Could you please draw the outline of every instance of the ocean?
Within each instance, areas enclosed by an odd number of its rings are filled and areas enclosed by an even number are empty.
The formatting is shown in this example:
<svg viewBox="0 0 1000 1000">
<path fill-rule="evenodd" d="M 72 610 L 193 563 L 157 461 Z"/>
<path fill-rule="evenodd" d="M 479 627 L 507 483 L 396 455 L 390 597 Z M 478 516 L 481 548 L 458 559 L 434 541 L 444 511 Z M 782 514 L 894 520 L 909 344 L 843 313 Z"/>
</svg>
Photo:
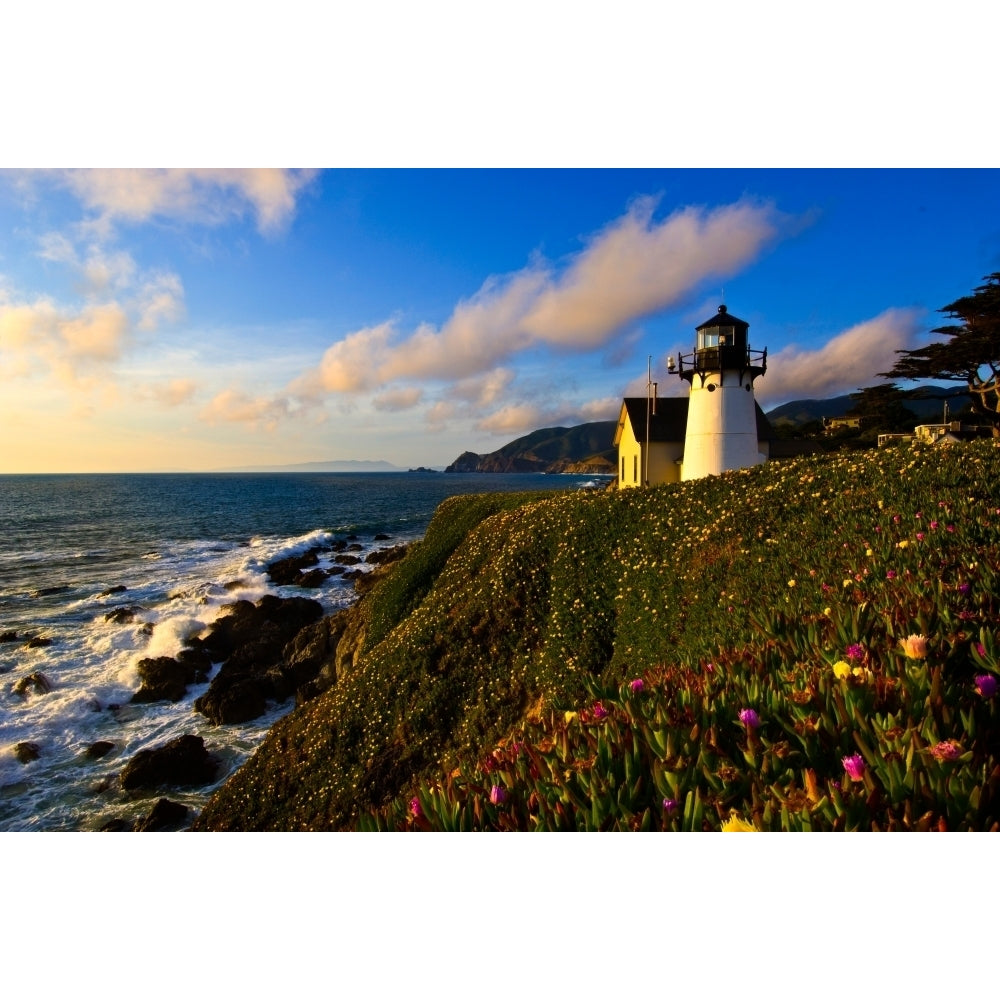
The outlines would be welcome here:
<svg viewBox="0 0 1000 1000">
<path fill-rule="evenodd" d="M 129 703 L 140 684 L 135 665 L 143 657 L 176 655 L 186 637 L 202 631 L 234 600 L 256 601 L 265 594 L 314 597 L 329 614 L 355 601 L 353 584 L 333 576 L 318 590 L 274 586 L 267 577 L 267 564 L 315 545 L 355 536 L 363 557 L 375 549 L 420 539 L 440 501 L 455 494 L 581 488 L 605 483 L 588 476 L 412 473 L 337 473 L 0 476 L 0 831 L 94 831 L 114 822 L 129 824 L 146 815 L 161 795 L 188 806 L 191 821 L 213 790 L 246 760 L 276 720 L 293 708 L 294 700 L 270 706 L 267 716 L 236 726 L 214 726 L 192 706 L 209 682 L 191 687 L 180 702 Z M 130 756 L 188 732 L 200 736 L 221 765 L 213 785 L 138 795 L 122 792 L 116 779 Z M 85 751 L 100 740 L 114 744 L 107 755 L 93 760 Z M 38 757 L 22 763 L 14 748 L 33 743 Z M 20 682 L 40 673 L 45 683 Z"/>
</svg>

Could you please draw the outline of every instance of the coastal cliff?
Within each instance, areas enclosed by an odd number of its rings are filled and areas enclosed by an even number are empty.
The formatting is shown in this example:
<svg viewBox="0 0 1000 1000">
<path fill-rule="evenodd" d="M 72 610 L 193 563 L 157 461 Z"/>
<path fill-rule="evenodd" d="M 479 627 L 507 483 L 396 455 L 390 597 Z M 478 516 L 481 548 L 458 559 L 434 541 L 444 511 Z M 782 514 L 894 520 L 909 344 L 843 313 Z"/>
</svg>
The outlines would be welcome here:
<svg viewBox="0 0 1000 1000">
<path fill-rule="evenodd" d="M 217 791 L 194 825 L 202 830 L 469 829 L 990 829 L 1000 817 L 1000 744 L 994 699 L 1000 662 L 1000 450 L 984 441 L 950 452 L 930 449 L 809 457 L 651 490 L 462 496 L 442 503 L 426 535 L 351 611 L 353 639 L 339 641 L 335 682 L 277 723 L 249 762 Z"/>
</svg>

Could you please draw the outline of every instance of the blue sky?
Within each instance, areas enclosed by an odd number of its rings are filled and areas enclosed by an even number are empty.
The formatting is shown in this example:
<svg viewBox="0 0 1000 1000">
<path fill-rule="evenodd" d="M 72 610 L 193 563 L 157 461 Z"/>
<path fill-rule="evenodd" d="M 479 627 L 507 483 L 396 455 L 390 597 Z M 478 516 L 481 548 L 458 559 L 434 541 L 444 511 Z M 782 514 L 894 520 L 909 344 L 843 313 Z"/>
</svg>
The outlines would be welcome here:
<svg viewBox="0 0 1000 1000">
<path fill-rule="evenodd" d="M 897 351 L 925 342 L 941 308 L 1000 267 L 1000 171 L 983 169 L 474 169 L 174 170 L 0 170 L 0 423 L 5 429 L 0 472 L 201 469 L 342 459 L 382 459 L 405 466 L 447 464 L 465 450 L 488 451 L 533 428 L 614 417 L 621 395 L 644 390 L 647 356 L 652 355 L 663 393 L 682 393 L 684 384 L 662 372 L 665 356 L 692 347 L 694 326 L 712 315 L 723 296 L 731 311 L 750 322 L 752 344 L 769 350 L 769 369 L 756 388 L 764 409 L 794 398 L 832 396 L 874 383 Z"/>
</svg>

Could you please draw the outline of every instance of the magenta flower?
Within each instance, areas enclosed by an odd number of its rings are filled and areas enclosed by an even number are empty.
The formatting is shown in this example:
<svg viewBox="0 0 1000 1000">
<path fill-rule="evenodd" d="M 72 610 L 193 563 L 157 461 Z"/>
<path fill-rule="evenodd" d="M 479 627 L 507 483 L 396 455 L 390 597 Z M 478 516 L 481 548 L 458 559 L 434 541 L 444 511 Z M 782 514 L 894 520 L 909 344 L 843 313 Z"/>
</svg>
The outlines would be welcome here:
<svg viewBox="0 0 1000 1000">
<path fill-rule="evenodd" d="M 662 804 L 663 809 L 667 814 L 671 814 L 677 809 L 678 803 L 676 800 L 669 798 L 664 798 Z"/>
<path fill-rule="evenodd" d="M 416 797 L 412 797 L 409 803 L 409 810 L 412 817 L 418 818 L 423 815 L 422 807 L 418 798 Z"/>
<path fill-rule="evenodd" d="M 933 521 L 929 522 L 929 527 L 933 530 L 938 528 L 939 526 L 939 522 L 935 520 L 931 520 Z"/>
<path fill-rule="evenodd" d="M 984 674 L 975 676 L 975 681 L 977 692 L 984 698 L 991 698 L 996 694 L 997 688 L 997 680 L 992 674 Z"/>
<path fill-rule="evenodd" d="M 740 709 L 739 716 L 740 721 L 749 729 L 755 729 L 759 727 L 760 723 L 760 719 L 757 712 L 751 708 Z"/>
<path fill-rule="evenodd" d="M 636 678 L 630 682 L 630 688 L 633 693 L 637 693 L 641 692 L 644 688 L 644 682 L 642 678 Z"/>
<path fill-rule="evenodd" d="M 592 709 L 592 713 L 595 720 L 604 720 L 609 714 L 600 701 L 594 704 Z"/>
<path fill-rule="evenodd" d="M 846 647 L 845 654 L 849 660 L 860 660 L 864 658 L 865 654 L 865 650 L 864 646 L 858 643 L 853 643 Z"/>
<path fill-rule="evenodd" d="M 507 793 L 503 786 L 497 785 L 492 785 L 489 795 L 490 802 L 494 805 L 501 805 L 507 800 Z"/>
<path fill-rule="evenodd" d="M 922 541 L 925 537 L 925 533 L 921 532 L 917 532 L 915 537 L 918 541 Z"/>
<path fill-rule="evenodd" d="M 845 771 L 852 781 L 862 781 L 865 771 L 865 762 L 860 754 L 842 757 L 842 763 Z"/>
<path fill-rule="evenodd" d="M 896 571 L 889 569 L 886 574 L 886 578 L 890 580 L 896 578 Z"/>
<path fill-rule="evenodd" d="M 952 761 L 958 758 L 962 752 L 960 745 L 955 740 L 944 740 L 931 747 L 929 751 L 938 761 Z"/>
<path fill-rule="evenodd" d="M 976 642 L 976 649 L 978 653 L 981 657 L 986 657 L 986 651 L 985 646 L 980 642 Z"/>
</svg>

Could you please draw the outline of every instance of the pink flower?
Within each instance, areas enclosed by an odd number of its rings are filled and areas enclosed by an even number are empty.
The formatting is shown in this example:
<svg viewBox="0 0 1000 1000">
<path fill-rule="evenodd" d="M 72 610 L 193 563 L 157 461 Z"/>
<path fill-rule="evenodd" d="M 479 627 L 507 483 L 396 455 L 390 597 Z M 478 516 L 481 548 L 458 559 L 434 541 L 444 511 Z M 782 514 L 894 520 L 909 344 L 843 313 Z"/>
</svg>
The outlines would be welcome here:
<svg viewBox="0 0 1000 1000">
<path fill-rule="evenodd" d="M 630 682 L 630 688 L 633 693 L 637 693 L 641 692 L 644 688 L 644 682 L 642 678 L 636 678 Z"/>
<path fill-rule="evenodd" d="M 896 571 L 890 569 L 887 571 L 886 576 L 887 579 L 893 579 L 897 576 Z"/>
<path fill-rule="evenodd" d="M 846 647 L 845 654 L 849 660 L 860 660 L 864 658 L 865 654 L 865 650 L 864 646 L 858 643 L 852 643 Z"/>
<path fill-rule="evenodd" d="M 916 537 L 918 541 L 922 541 L 925 537 L 925 533 L 921 532 L 917 532 L 915 537 Z"/>
<path fill-rule="evenodd" d="M 995 694 L 997 690 L 997 680 L 993 675 L 989 674 L 975 676 L 975 681 L 977 692 L 984 698 L 992 698 Z"/>
<path fill-rule="evenodd" d="M 492 785 L 489 796 L 490 802 L 494 805 L 501 805 L 507 800 L 507 793 L 503 786 L 497 785 Z"/>
<path fill-rule="evenodd" d="M 916 659 L 922 659 L 926 658 L 928 650 L 927 645 L 927 639 L 924 635 L 912 634 L 905 639 L 900 640 L 903 651 L 907 658 Z"/>
<path fill-rule="evenodd" d="M 662 804 L 664 811 L 668 814 L 673 813 L 677 808 L 678 804 L 676 800 L 668 798 L 664 798 Z"/>
<path fill-rule="evenodd" d="M 865 771 L 865 763 L 860 753 L 849 756 L 842 757 L 842 763 L 845 771 L 852 781 L 862 781 Z"/>
<path fill-rule="evenodd" d="M 933 520 L 929 523 L 929 527 L 933 530 L 938 528 L 939 526 L 939 522 L 934 520 Z"/>
<path fill-rule="evenodd" d="M 958 758 L 962 752 L 960 745 L 955 740 L 944 740 L 931 747 L 929 751 L 938 761 L 952 761 Z"/>
<path fill-rule="evenodd" d="M 416 797 L 412 797 L 409 803 L 409 810 L 412 817 L 418 818 L 423 815 L 422 807 L 418 798 Z"/>
<path fill-rule="evenodd" d="M 757 712 L 751 708 L 740 709 L 739 716 L 740 721 L 749 729 L 755 729 L 759 727 L 760 723 L 760 719 Z"/>
<path fill-rule="evenodd" d="M 592 713 L 595 720 L 604 720 L 609 714 L 600 701 L 594 704 L 592 709 Z"/>
</svg>

